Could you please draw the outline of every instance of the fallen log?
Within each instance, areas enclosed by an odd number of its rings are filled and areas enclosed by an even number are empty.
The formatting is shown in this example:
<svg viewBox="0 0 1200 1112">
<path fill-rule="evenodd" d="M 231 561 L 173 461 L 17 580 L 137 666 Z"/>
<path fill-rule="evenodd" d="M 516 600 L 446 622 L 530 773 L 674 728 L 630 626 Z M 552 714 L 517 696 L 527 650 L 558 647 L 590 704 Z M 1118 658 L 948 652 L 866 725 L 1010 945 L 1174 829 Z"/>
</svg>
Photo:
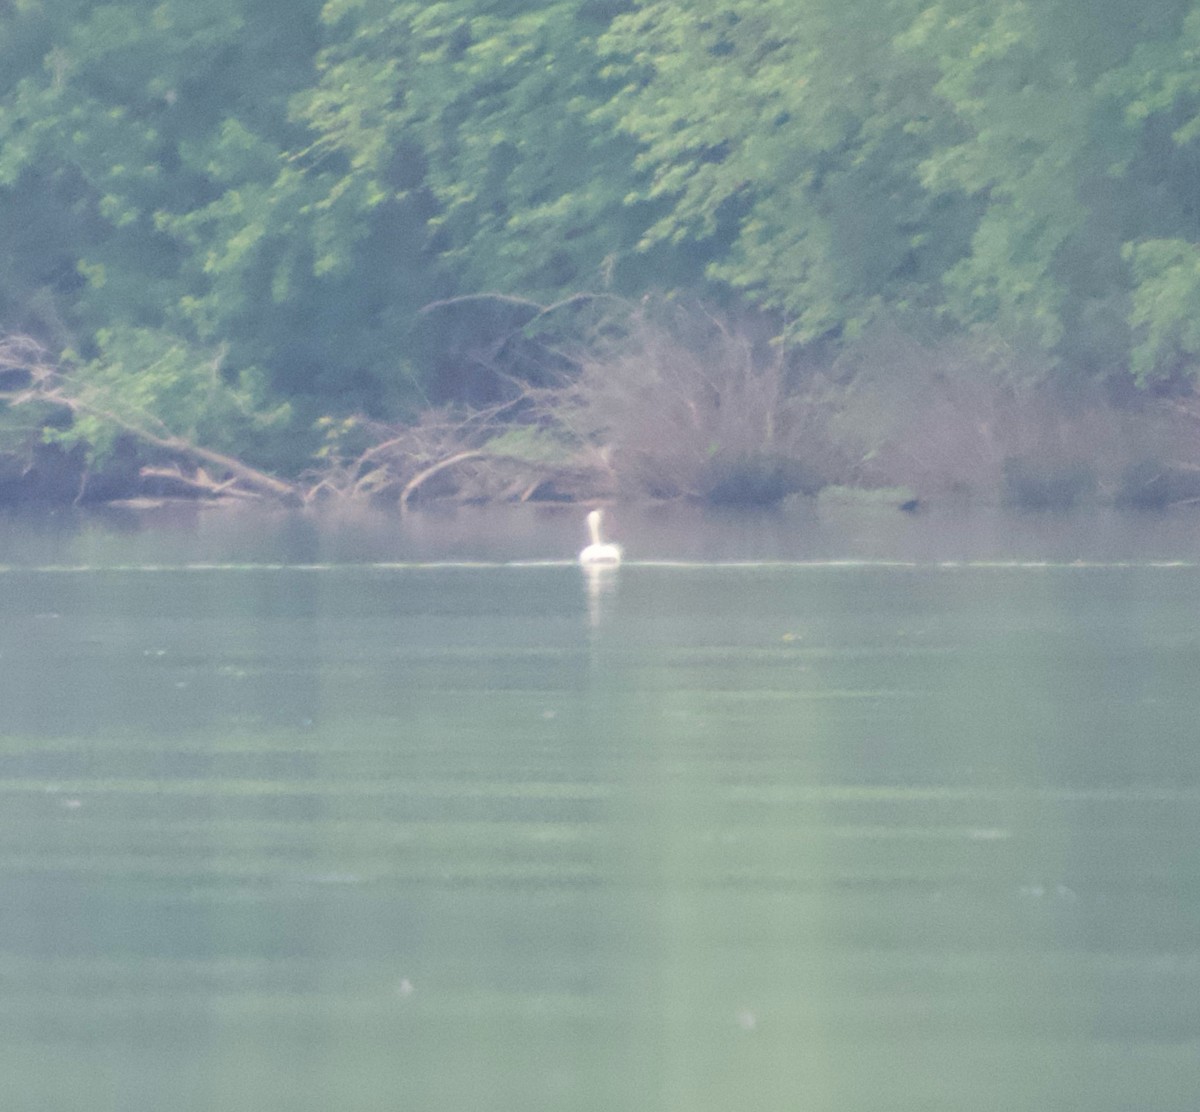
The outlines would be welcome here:
<svg viewBox="0 0 1200 1112">
<path fill-rule="evenodd" d="M 29 375 L 28 382 L 20 389 L 0 393 L 0 398 L 13 406 L 35 402 L 47 402 L 64 407 L 74 414 L 80 414 L 98 419 L 136 440 L 174 456 L 188 459 L 217 468 L 248 489 L 292 504 L 302 501 L 300 487 L 255 468 L 241 460 L 199 445 L 177 435 L 156 433 L 109 410 L 91 404 L 68 391 L 62 373 L 45 360 L 37 361 L 33 357 L 38 352 L 21 349 L 16 353 L 28 359 L 21 369 Z M 6 360 L 0 360 L 0 365 L 11 370 L 16 360 L 11 356 Z"/>
<path fill-rule="evenodd" d="M 454 454 L 422 470 L 404 486 L 399 497 L 399 506 L 401 510 L 407 509 L 409 501 L 414 493 L 427 481 L 441 472 L 457 464 L 468 460 L 486 457 L 490 454 L 480 450 L 469 450 Z"/>
</svg>

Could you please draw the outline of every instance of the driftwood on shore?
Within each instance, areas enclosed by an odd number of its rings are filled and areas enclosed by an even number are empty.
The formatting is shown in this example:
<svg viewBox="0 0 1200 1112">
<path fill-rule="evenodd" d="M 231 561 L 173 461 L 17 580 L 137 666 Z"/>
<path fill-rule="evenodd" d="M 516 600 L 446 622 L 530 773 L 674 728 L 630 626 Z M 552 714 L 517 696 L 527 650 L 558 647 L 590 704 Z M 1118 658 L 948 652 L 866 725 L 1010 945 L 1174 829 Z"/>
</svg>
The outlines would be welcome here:
<svg viewBox="0 0 1200 1112">
<path fill-rule="evenodd" d="M 591 356 L 578 356 L 575 370 L 540 388 L 506 375 L 502 399 L 488 406 L 428 408 L 408 425 L 394 425 L 361 416 L 323 418 L 316 427 L 326 437 L 309 472 L 287 479 L 182 435 L 80 383 L 32 339 L 0 336 L 0 412 L 6 419 L 7 446 L 0 445 L 0 504 L 106 502 L 145 498 L 182 498 L 212 502 L 253 499 L 288 505 L 341 502 L 407 509 L 424 503 L 567 502 L 621 497 L 698 500 L 715 504 L 766 505 L 834 485 L 904 492 L 896 504 L 926 504 L 943 498 L 1047 511 L 1107 503 L 1145 509 L 1200 504 L 1200 391 L 1115 404 L 1098 390 L 1065 406 L 1044 389 L 1015 387 L 943 352 L 943 364 L 931 363 L 928 351 L 889 346 L 889 375 L 848 367 L 836 375 L 802 368 L 794 376 L 777 351 L 707 318 L 688 316 L 668 327 L 649 320 Z M 102 454 L 82 437 L 86 428 L 108 445 Z"/>
<path fill-rule="evenodd" d="M 94 417 L 119 435 L 149 450 L 156 457 L 173 461 L 173 469 L 148 465 L 139 469 L 138 476 L 153 483 L 168 480 L 177 489 L 198 497 L 212 497 L 249 492 L 285 501 L 300 501 L 303 492 L 296 484 L 282 480 L 227 454 L 218 452 L 167 431 L 158 432 L 107 408 L 92 403 L 74 391 L 69 378 L 37 343 L 25 337 L 8 337 L 0 342 L 0 400 L 14 409 L 36 403 L 71 415 Z M 87 489 L 86 468 L 79 483 L 81 492 Z M 184 475 L 181 464 L 191 463 L 191 474 Z M 210 467 L 220 478 L 209 476 Z"/>
<path fill-rule="evenodd" d="M 125 500 L 146 497 L 215 500 L 258 498 L 294 505 L 333 500 L 364 501 L 405 509 L 429 497 L 467 502 L 493 501 L 570 500 L 606 491 L 612 484 L 604 469 L 577 457 L 551 462 L 488 446 L 510 427 L 505 422 L 511 401 L 475 411 L 433 410 L 412 425 L 399 427 L 357 418 L 325 422 L 335 433 L 319 467 L 296 480 L 282 479 L 233 456 L 130 417 L 81 394 L 44 348 L 26 337 L 0 338 L 0 402 L 13 410 L 38 410 L 20 447 L 0 452 L 0 501 L 68 502 Z M 98 464 L 90 459 L 87 446 L 62 434 L 80 417 L 95 418 L 112 433 L 122 450 Z"/>
</svg>

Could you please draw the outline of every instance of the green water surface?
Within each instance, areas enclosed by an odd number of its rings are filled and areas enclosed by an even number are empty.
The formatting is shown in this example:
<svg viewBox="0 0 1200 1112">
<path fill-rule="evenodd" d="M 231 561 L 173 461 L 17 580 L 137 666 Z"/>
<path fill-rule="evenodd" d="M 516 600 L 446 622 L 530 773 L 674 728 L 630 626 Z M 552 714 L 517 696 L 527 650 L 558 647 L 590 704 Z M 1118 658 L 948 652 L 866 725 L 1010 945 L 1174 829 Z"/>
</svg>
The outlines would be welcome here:
<svg viewBox="0 0 1200 1112">
<path fill-rule="evenodd" d="M 475 1112 L 754 1112 L 758 1110 L 1195 1112 L 1200 1094 L 1200 568 L 1185 561 L 633 561 L 594 582 L 567 560 L 541 563 L 80 561 L 77 547 L 60 562 L 19 560 L 0 568 L 0 1107 L 7 1112 Z"/>
</svg>

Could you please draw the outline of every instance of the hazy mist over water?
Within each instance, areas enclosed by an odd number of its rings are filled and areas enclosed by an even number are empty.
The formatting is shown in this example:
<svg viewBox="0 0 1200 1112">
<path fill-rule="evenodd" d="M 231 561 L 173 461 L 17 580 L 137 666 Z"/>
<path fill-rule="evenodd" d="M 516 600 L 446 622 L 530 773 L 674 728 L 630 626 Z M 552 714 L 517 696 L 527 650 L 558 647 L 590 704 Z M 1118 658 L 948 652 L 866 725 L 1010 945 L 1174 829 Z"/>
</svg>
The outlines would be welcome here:
<svg viewBox="0 0 1200 1112">
<path fill-rule="evenodd" d="M 586 538 L 580 510 L 496 510 L 345 518 L 168 509 L 147 529 L 123 514 L 0 522 L 0 1101 L 6 1109 L 305 1112 L 334 1108 L 451 1110 L 768 1109 L 888 1110 L 1058 1108 L 1192 1112 L 1200 1085 L 1200 558 L 1200 516 L 908 516 L 890 508 L 819 507 L 772 515 L 715 515 L 678 507 L 610 510 L 605 529 L 627 549 L 623 566 L 589 577 L 573 560 Z"/>
<path fill-rule="evenodd" d="M 308 514 L 265 507 L 209 509 L 181 503 L 141 512 L 123 509 L 0 517 L 0 561 L 11 563 L 305 563 L 571 561 L 587 541 L 581 508 L 555 505 L 439 508 L 396 514 L 330 510 Z M 678 504 L 617 507 L 606 512 L 605 531 L 625 546 L 627 560 L 705 562 L 864 560 L 928 562 L 1002 560 L 1118 562 L 1200 559 L 1200 512 L 1136 513 L 1107 510 L 1083 513 L 1025 513 L 986 509 L 964 512 L 945 509 L 906 515 L 891 505 L 802 503 L 774 511 L 717 510 Z"/>
</svg>

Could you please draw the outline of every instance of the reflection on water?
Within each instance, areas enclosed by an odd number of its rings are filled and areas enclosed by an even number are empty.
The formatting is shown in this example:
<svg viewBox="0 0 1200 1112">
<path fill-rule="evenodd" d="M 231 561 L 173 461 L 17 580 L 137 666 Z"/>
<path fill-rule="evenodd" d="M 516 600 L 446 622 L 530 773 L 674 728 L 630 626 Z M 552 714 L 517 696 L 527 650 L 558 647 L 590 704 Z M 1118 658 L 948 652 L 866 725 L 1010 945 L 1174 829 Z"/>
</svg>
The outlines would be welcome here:
<svg viewBox="0 0 1200 1112">
<path fill-rule="evenodd" d="M 47 563 L 84 564 L 327 563 L 573 561 L 586 537 L 583 512 L 572 506 L 534 506 L 425 511 L 401 515 L 329 512 L 323 517 L 253 507 L 243 512 L 173 505 L 151 512 L 104 511 L 100 513 L 0 519 L 0 563 L 26 565 Z M 1192 510 L 1162 514 L 1015 515 L 995 512 L 904 514 L 889 506 L 801 505 L 784 511 L 749 513 L 677 505 L 614 508 L 610 531 L 622 541 L 627 561 L 715 562 L 860 560 L 928 563 L 998 560 L 1132 562 L 1200 559 L 1200 515 Z"/>
<path fill-rule="evenodd" d="M 589 623 L 593 628 L 599 625 L 606 607 L 611 607 L 619 580 L 619 567 L 612 565 L 586 564 L 581 567 L 586 589 Z"/>
<path fill-rule="evenodd" d="M 917 533 L 883 539 L 863 522 L 779 521 L 705 524 L 659 533 L 630 513 L 619 522 L 631 563 L 595 579 L 574 564 L 579 515 L 489 524 L 475 541 L 455 546 L 463 522 L 350 526 L 331 533 L 301 518 L 238 528 L 226 518 L 191 518 L 182 532 L 118 533 L 102 526 L 0 536 L 0 1021 L 4 1107 L 65 1110 L 586 1109 L 1129 1109 L 1190 1112 L 1200 1087 L 1200 749 L 1199 573 L 1180 523 L 1159 520 L 1119 538 L 1114 524 L 1029 523 L 1004 547 L 998 527 L 972 524 L 926 559 Z"/>
</svg>

